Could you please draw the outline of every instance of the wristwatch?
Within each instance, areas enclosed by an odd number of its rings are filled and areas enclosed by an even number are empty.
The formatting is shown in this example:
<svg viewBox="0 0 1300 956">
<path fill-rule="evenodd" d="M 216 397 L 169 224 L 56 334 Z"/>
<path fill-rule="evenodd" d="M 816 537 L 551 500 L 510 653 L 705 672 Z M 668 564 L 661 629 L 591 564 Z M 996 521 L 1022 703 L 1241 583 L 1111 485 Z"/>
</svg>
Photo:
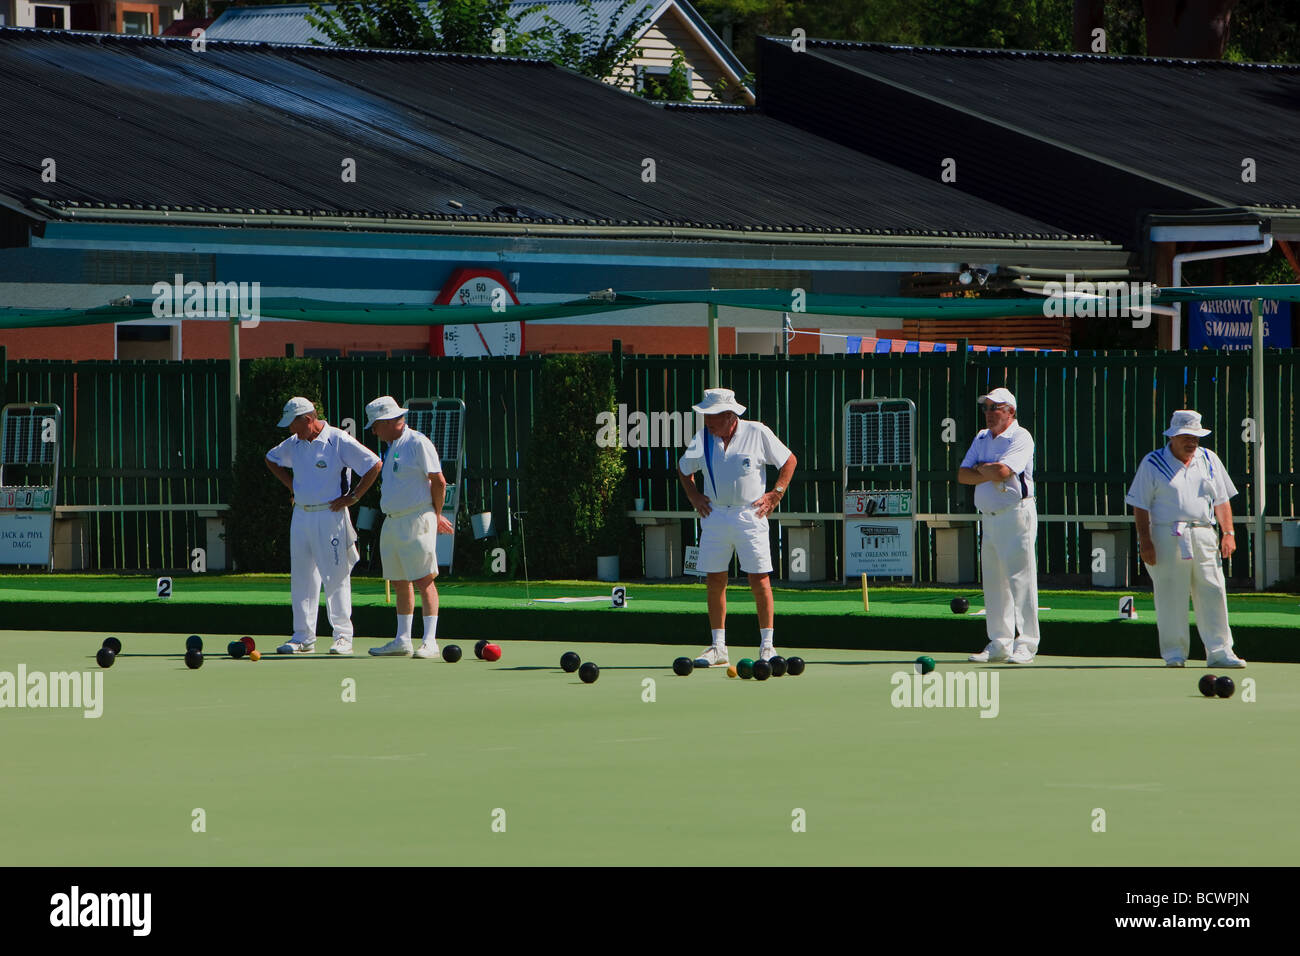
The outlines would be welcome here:
<svg viewBox="0 0 1300 956">
<path fill-rule="evenodd" d="M 1226 531 L 1222 533 L 1222 537 L 1235 536 L 1235 531 Z"/>
<path fill-rule="evenodd" d="M 786 490 L 784 486 L 776 485 L 773 490 L 778 493 L 783 497 Z"/>
</svg>

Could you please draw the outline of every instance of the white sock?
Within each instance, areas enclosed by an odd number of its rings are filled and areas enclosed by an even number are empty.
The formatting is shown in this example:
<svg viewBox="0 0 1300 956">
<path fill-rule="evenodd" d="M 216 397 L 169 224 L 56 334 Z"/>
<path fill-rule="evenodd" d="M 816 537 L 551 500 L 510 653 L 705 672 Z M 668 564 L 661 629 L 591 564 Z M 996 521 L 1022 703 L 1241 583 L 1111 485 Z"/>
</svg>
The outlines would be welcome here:
<svg viewBox="0 0 1300 956">
<path fill-rule="evenodd" d="M 437 615 L 424 615 L 424 643 L 431 647 L 437 647 L 436 636 L 436 632 L 438 617 Z"/>
<path fill-rule="evenodd" d="M 773 646 L 773 638 L 774 628 L 760 628 L 760 639 L 762 647 L 769 647 Z"/>
<path fill-rule="evenodd" d="M 398 613 L 397 620 L 398 624 L 396 638 L 400 641 L 406 644 L 410 644 L 412 638 L 413 614 L 402 615 Z"/>
<path fill-rule="evenodd" d="M 725 648 L 726 644 L 725 639 L 725 628 L 720 629 L 712 629 L 712 645 L 721 648 Z"/>
</svg>

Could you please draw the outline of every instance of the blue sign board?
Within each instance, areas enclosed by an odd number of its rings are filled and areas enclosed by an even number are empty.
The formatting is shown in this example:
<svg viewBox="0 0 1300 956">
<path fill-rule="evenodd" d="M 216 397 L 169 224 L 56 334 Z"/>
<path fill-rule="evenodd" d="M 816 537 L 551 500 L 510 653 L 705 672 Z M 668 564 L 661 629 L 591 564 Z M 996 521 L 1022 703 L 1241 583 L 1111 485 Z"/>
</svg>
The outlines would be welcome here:
<svg viewBox="0 0 1300 956">
<path fill-rule="evenodd" d="M 1246 350 L 1252 347 L 1252 321 L 1251 300 L 1244 299 L 1189 303 L 1189 348 L 1194 349 L 1213 349 Z M 1263 328 L 1263 340 L 1265 348 L 1290 348 L 1292 344 L 1291 323 L 1291 303 L 1264 299 L 1261 303 Z"/>
</svg>

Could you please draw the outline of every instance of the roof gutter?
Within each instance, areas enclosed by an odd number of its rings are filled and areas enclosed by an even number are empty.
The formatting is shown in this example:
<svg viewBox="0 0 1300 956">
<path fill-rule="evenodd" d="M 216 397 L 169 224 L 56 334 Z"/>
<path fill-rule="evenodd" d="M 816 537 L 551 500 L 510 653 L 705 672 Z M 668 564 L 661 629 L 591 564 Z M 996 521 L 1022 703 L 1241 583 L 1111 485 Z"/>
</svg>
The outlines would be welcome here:
<svg viewBox="0 0 1300 956">
<path fill-rule="evenodd" d="M 45 200 L 30 200 L 57 220 L 93 222 L 139 222 L 222 227 L 311 227 L 343 230 L 390 231 L 411 233 L 489 235 L 531 237 L 613 238 L 691 241 L 716 240 L 793 244 L 899 246 L 938 243 L 950 247 L 988 248 L 991 244 L 1002 248 L 1041 249 L 1079 248 L 1104 250 L 1119 248 L 1103 239 L 1062 237 L 1057 239 L 959 236 L 937 234 L 883 235 L 855 232 L 802 231 L 787 227 L 747 230 L 706 227 L 561 223 L 484 222 L 457 220 L 422 220 L 405 217 L 186 211 L 169 209 L 117 209 L 57 206 Z"/>
<path fill-rule="evenodd" d="M 1272 248 L 1274 240 L 1272 234 L 1265 234 L 1261 242 L 1245 246 L 1193 251 L 1174 255 L 1173 259 L 1171 288 L 1182 287 L 1182 267 L 1185 262 L 1211 260 L 1231 257 L 1266 253 Z M 1171 350 L 1177 351 L 1181 346 L 1181 323 L 1183 315 L 1183 303 L 1177 303 L 1178 316 L 1171 324 Z"/>
</svg>

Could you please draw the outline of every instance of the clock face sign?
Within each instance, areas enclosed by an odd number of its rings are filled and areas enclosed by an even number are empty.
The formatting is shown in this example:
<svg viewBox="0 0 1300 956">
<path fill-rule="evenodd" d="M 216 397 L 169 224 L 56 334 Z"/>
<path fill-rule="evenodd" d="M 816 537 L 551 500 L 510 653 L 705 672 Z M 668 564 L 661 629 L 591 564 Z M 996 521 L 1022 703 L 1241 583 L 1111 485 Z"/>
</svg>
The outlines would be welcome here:
<svg viewBox="0 0 1300 956">
<path fill-rule="evenodd" d="M 523 351 L 523 323 L 518 321 L 484 323 L 452 324 L 433 327 L 431 331 L 431 351 L 436 355 L 471 357 L 520 356 Z M 491 307 L 495 304 L 504 304 L 508 312 L 509 306 L 519 304 L 505 276 L 496 270 L 480 269 L 461 269 L 454 272 L 435 300 L 435 304 L 448 304 L 475 307 Z"/>
</svg>

